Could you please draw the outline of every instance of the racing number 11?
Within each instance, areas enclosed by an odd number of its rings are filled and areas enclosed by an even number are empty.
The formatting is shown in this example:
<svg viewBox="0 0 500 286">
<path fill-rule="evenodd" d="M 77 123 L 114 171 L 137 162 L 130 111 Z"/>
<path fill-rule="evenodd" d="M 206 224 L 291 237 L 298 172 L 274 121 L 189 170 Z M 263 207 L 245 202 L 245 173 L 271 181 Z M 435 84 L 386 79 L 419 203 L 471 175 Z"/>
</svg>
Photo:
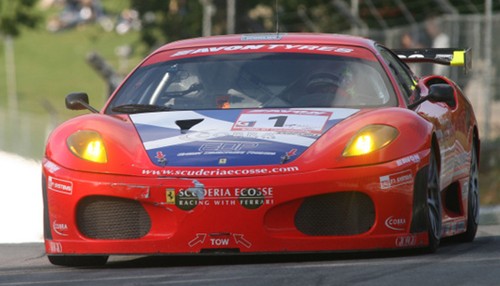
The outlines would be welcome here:
<svg viewBox="0 0 500 286">
<path fill-rule="evenodd" d="M 233 126 L 231 130 L 238 131 L 274 131 L 285 132 L 288 134 L 296 133 L 305 134 L 321 134 L 324 127 L 332 115 L 333 111 L 313 110 L 284 110 L 278 109 L 276 110 L 251 110 L 242 112 Z"/>
</svg>

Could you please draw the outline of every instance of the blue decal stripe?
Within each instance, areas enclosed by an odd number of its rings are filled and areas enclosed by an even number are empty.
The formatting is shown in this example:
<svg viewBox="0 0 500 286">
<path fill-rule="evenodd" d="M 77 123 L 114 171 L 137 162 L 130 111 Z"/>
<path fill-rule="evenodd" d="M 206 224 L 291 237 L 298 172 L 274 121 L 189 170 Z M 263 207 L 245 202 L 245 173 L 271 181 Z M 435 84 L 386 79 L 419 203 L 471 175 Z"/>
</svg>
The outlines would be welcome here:
<svg viewBox="0 0 500 286">
<path fill-rule="evenodd" d="M 358 109 L 303 109 L 294 109 L 313 112 L 317 110 L 327 112 L 331 114 L 320 133 L 314 134 L 306 130 L 302 133 L 300 129 L 289 132 L 276 132 L 277 128 L 269 130 L 249 129 L 233 130 L 235 122 L 239 119 L 242 112 L 248 112 L 248 110 L 231 109 L 225 110 L 182 111 L 136 114 L 130 116 L 136 127 L 151 160 L 159 166 L 242 166 L 280 164 L 284 159 L 289 163 L 299 156 L 323 134 L 344 119 L 351 116 L 359 111 Z M 200 123 L 195 125 L 186 133 L 182 133 L 174 121 L 188 119 L 204 119 Z M 283 114 L 287 114 L 287 109 L 283 109 Z"/>
</svg>

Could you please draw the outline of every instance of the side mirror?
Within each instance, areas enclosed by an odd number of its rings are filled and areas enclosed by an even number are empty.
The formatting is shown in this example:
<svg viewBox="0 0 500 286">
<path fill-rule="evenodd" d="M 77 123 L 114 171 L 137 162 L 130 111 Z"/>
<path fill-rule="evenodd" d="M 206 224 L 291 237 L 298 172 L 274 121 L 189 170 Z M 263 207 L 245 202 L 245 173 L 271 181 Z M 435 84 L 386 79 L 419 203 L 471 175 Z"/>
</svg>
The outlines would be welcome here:
<svg viewBox="0 0 500 286">
<path fill-rule="evenodd" d="M 73 110 L 82 110 L 87 109 L 94 113 L 99 113 L 99 111 L 92 107 L 89 103 L 89 99 L 87 93 L 81 92 L 77 92 L 79 93 L 71 93 L 66 96 L 65 100 L 65 104 L 68 109 Z"/>
<path fill-rule="evenodd" d="M 443 102 L 447 104 L 449 106 L 453 108 L 457 105 L 456 104 L 454 93 L 454 90 L 450 85 L 446 84 L 432 84 L 429 89 L 429 93 L 427 96 L 429 101 L 434 102 Z"/>
<path fill-rule="evenodd" d="M 448 84 L 442 83 L 437 84 L 432 84 L 429 88 L 429 92 L 427 96 L 421 98 L 413 103 L 408 105 L 408 108 L 412 109 L 419 105 L 427 100 L 433 102 L 442 102 L 453 108 L 457 105 L 456 104 L 453 87 Z"/>
</svg>

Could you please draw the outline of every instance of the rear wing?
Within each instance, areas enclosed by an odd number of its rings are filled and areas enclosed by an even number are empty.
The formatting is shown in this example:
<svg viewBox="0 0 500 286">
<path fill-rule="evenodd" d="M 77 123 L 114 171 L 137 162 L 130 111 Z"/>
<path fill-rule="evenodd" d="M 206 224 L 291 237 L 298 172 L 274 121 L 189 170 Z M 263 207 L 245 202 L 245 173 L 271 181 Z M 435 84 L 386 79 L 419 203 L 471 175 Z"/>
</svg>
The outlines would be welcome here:
<svg viewBox="0 0 500 286">
<path fill-rule="evenodd" d="M 464 72 L 467 73 L 471 69 L 472 61 L 471 48 L 466 49 L 442 48 L 427 48 L 425 49 L 394 49 L 393 52 L 397 54 L 399 58 L 405 62 L 410 63 L 432 63 L 445 65 L 452 66 L 464 66 Z"/>
</svg>

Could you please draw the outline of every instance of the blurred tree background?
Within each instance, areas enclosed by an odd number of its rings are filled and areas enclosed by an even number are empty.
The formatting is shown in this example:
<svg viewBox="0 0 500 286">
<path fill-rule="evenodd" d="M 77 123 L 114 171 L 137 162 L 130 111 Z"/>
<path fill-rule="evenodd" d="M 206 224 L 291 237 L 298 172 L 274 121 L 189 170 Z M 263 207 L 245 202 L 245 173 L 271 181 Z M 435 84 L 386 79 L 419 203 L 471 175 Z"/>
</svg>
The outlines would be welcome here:
<svg viewBox="0 0 500 286">
<path fill-rule="evenodd" d="M 9 110 L 13 111 L 17 111 L 17 96 L 15 70 L 15 58 L 13 38 L 19 35 L 20 31 L 23 27 L 34 28 L 41 18 L 35 7 L 37 0 L 21 0 L 17 1 L 0 1 L 0 35 L 3 39 L 5 52 L 5 64 L 6 86 L 6 90 L 8 101 Z"/>
<path fill-rule="evenodd" d="M 201 36 L 234 33 L 314 32 L 355 34 L 372 38 L 390 47 L 398 47 L 405 31 L 421 30 L 426 19 L 436 16 L 443 20 L 442 24 L 457 46 L 472 46 L 474 51 L 474 70 L 462 83 L 477 83 L 468 95 L 487 94 L 490 85 L 493 94 L 500 95 L 500 81 L 485 82 L 489 78 L 494 78 L 500 66 L 500 50 L 496 48 L 500 43 L 492 33 L 488 34 L 488 24 L 493 24 L 493 31 L 500 29 L 500 1 L 494 0 L 244 0 L 0 0 L 0 77 L 0 149 L 36 159 L 41 158 L 45 139 L 54 126 L 69 118 L 85 112 L 67 111 L 64 105 L 64 96 L 70 92 L 84 91 L 89 94 L 93 106 L 100 109 L 117 83 L 150 52 L 161 45 L 175 40 Z M 482 198 L 484 203 L 500 202 L 500 171 L 481 174 L 489 190 Z M 483 161 L 482 170 L 493 170 L 500 160 L 496 147 L 488 147 L 493 152 L 482 152 L 488 156 Z M 500 146 L 500 124 L 491 126 L 491 136 L 482 134 L 483 142 L 493 142 L 491 146 Z M 499 102 L 488 102 L 477 96 L 470 101 L 482 107 L 476 109 L 476 115 L 484 117 L 482 106 L 491 107 L 494 115 Z M 459 69 L 453 76 L 463 79 Z M 495 65 L 492 69 L 488 61 L 492 61 Z M 490 45 L 486 39 L 493 41 Z"/>
<path fill-rule="evenodd" d="M 457 14 L 461 15 L 483 13 L 485 9 L 485 0 L 412 0 L 408 1 L 396 0 L 281 0 L 169 0 L 130 0 L 130 6 L 139 12 L 143 24 L 141 32 L 141 40 L 149 47 L 154 47 L 164 43 L 184 38 L 188 38 L 202 35 L 204 7 L 212 17 L 211 21 L 210 34 L 225 34 L 231 32 L 228 26 L 231 2 L 233 2 L 235 13 L 234 33 L 247 33 L 276 32 L 276 20 L 279 16 L 279 31 L 284 32 L 316 32 L 337 33 L 349 31 L 353 27 L 363 28 L 373 30 L 383 30 L 388 28 L 415 24 L 423 21 L 431 16 L 446 14 Z M 492 10 L 500 10 L 500 1 L 494 1 Z"/>
<path fill-rule="evenodd" d="M 14 36 L 20 35 L 20 30 L 23 26 L 25 27 L 34 28 L 41 19 L 41 15 L 36 9 L 35 4 L 37 4 L 38 0 L 17 0 L 13 1 L 0 1 L 0 34 Z"/>
</svg>

